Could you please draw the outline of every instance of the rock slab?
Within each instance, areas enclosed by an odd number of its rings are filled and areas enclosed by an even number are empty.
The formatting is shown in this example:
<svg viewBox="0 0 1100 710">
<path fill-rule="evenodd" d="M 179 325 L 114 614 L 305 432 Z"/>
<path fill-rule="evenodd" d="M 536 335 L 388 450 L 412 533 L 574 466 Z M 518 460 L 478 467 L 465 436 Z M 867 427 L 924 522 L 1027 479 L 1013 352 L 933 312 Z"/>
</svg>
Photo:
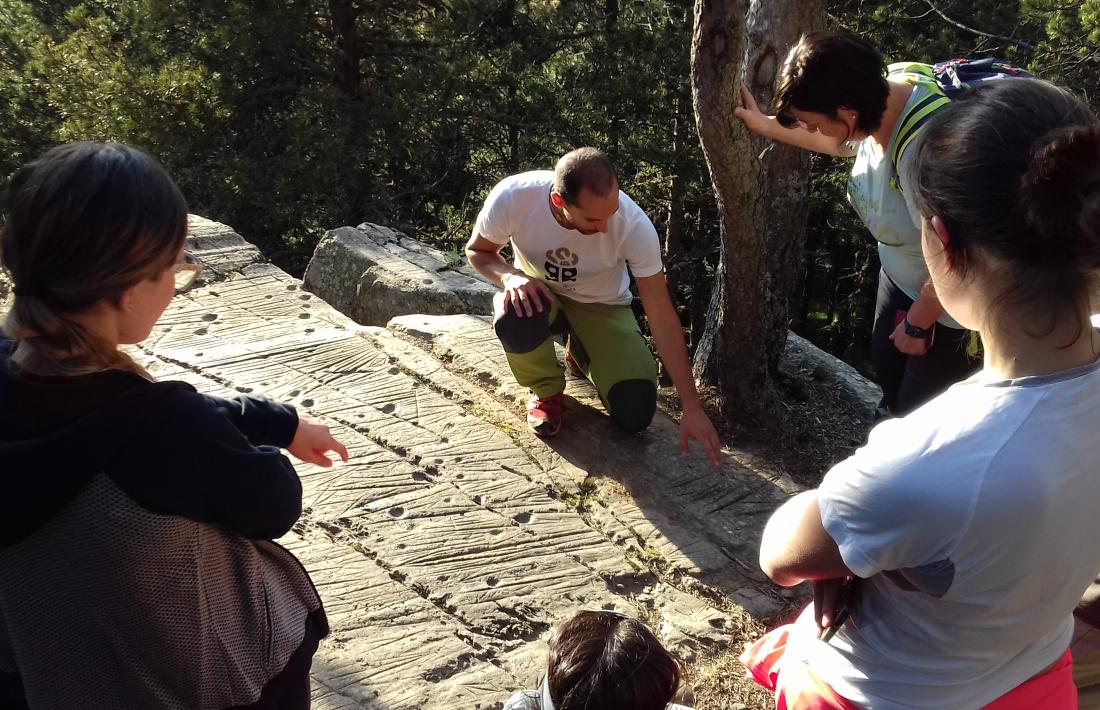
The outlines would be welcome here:
<svg viewBox="0 0 1100 710">
<path fill-rule="evenodd" d="M 505 366 L 501 351 L 486 348 L 484 320 L 463 316 L 455 333 L 443 333 L 438 324 L 416 324 L 433 339 L 357 325 L 262 258 L 228 227 L 193 219 L 192 249 L 207 265 L 207 280 L 175 299 L 136 356 L 157 378 L 182 379 L 212 394 L 264 393 L 324 420 L 350 449 L 351 461 L 331 469 L 296 463 L 303 485 L 303 516 L 281 541 L 301 559 L 313 577 L 330 616 L 333 632 L 321 645 L 312 668 L 313 707 L 325 710 L 444 708 L 498 708 L 514 689 L 535 685 L 545 662 L 545 634 L 580 608 L 616 609 L 645 619 L 685 659 L 723 649 L 737 624 L 732 604 L 717 602 L 722 592 L 707 584 L 728 581 L 743 599 L 768 598 L 768 587 L 746 563 L 762 511 L 787 495 L 784 486 L 736 467 L 717 474 L 700 468 L 699 456 L 682 463 L 666 455 L 665 429 L 656 438 L 623 442 L 639 452 L 619 462 L 617 450 L 601 443 L 595 453 L 553 447 L 525 432 L 521 415 L 492 381 Z M 678 509 L 710 490 L 705 512 Z M 590 446 L 607 432 L 602 423 L 596 434 L 573 441 L 576 447 Z M 702 519 L 713 532 L 700 537 Z"/>
<path fill-rule="evenodd" d="M 460 254 L 448 254 L 422 244 L 386 227 L 365 223 L 355 227 L 343 227 L 327 232 L 318 245 L 305 273 L 303 282 L 306 290 L 316 294 L 360 324 L 382 326 L 395 316 L 410 313 L 450 314 L 461 313 L 491 314 L 494 287 L 473 270 L 463 265 Z"/>
</svg>

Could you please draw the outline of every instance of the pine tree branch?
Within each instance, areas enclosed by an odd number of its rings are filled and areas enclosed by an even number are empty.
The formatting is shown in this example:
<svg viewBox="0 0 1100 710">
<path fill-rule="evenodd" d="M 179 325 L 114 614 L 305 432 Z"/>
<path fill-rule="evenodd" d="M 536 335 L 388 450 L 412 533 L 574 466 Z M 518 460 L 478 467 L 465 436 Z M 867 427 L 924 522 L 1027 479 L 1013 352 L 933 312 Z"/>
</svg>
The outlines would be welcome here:
<svg viewBox="0 0 1100 710">
<path fill-rule="evenodd" d="M 949 23 L 965 31 L 982 36 L 1001 40 L 1012 43 L 1027 49 L 1029 54 L 1036 49 L 1035 45 L 1021 40 L 1006 36 L 992 33 L 988 33 L 965 25 L 949 17 L 930 0 L 925 0 L 926 4 L 943 19 Z"/>
</svg>

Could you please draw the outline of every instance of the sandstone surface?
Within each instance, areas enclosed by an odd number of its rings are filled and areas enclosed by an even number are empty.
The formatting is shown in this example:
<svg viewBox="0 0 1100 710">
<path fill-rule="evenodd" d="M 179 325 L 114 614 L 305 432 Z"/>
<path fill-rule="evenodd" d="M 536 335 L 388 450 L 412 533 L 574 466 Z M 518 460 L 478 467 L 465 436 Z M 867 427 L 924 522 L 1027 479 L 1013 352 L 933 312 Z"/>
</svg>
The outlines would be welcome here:
<svg viewBox="0 0 1100 710">
<path fill-rule="evenodd" d="M 381 326 L 394 316 L 412 313 L 448 314 L 463 313 L 491 314 L 491 300 L 495 289 L 478 274 L 464 264 L 460 254 L 448 254 L 422 244 L 386 227 L 365 223 L 355 227 L 343 227 L 327 232 L 318 245 L 304 275 L 305 289 L 321 297 L 360 324 Z"/>
<path fill-rule="evenodd" d="M 487 315 L 492 313 L 492 296 L 498 289 L 467 264 L 460 253 L 446 253 L 410 238 L 392 229 L 364 222 L 357 227 L 343 227 L 327 232 L 318 245 L 304 276 L 304 287 L 362 325 L 385 326 L 392 318 L 411 314 L 434 315 L 474 314 Z M 821 350 L 802 337 L 789 331 L 781 369 L 830 387 L 867 419 L 872 417 L 881 397 L 881 389 L 845 362 Z"/>
<path fill-rule="evenodd" d="M 565 435 L 545 442 L 525 431 L 518 392 L 483 316 L 397 317 L 388 329 L 358 325 L 273 266 L 227 227 L 195 218 L 191 246 L 208 268 L 202 283 L 173 302 L 137 355 L 158 378 L 180 378 L 214 394 L 265 393 L 325 420 L 350 449 L 351 461 L 331 469 L 297 463 L 304 487 L 304 513 L 292 532 L 281 540 L 308 568 L 327 607 L 333 631 L 317 652 L 312 674 L 314 707 L 322 709 L 498 708 L 512 691 L 536 684 L 545 664 L 545 636 L 550 628 L 582 608 L 616 609 L 646 619 L 685 660 L 726 649 L 743 609 L 768 614 L 784 603 L 756 567 L 756 546 L 762 525 L 773 508 L 796 488 L 787 480 L 743 464 L 732 450 L 720 470 L 711 468 L 698 450 L 681 459 L 672 422 L 662 414 L 643 436 L 618 434 L 598 406 L 590 385 L 572 380 Z"/>
</svg>

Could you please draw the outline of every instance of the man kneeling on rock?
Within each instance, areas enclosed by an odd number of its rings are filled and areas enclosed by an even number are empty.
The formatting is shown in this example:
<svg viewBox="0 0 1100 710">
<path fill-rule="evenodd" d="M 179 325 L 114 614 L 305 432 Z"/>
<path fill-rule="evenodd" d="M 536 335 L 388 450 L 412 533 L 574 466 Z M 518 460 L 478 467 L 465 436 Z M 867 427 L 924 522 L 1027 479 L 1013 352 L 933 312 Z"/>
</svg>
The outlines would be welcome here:
<svg viewBox="0 0 1100 710">
<path fill-rule="evenodd" d="M 554 336 L 564 339 L 567 365 L 592 382 L 612 419 L 625 431 L 638 432 L 649 426 L 656 409 L 657 375 L 655 363 L 631 309 L 630 268 L 648 320 L 653 341 L 681 398 L 680 446 L 686 454 L 689 438 L 700 442 L 714 465 L 720 464 L 718 435 L 700 404 L 679 320 L 667 291 L 657 231 L 642 209 L 621 191 L 610 159 L 596 148 L 579 148 L 560 158 L 554 171 L 532 171 L 508 177 L 491 189 L 465 250 L 471 265 L 504 288 L 494 299 L 494 326 L 516 380 L 532 391 L 527 420 L 531 429 L 540 436 L 553 436 L 559 431 L 562 419 L 561 401 L 565 386 L 564 367 L 556 358 Z M 516 265 L 511 267 L 499 253 L 511 241 Z"/>
</svg>

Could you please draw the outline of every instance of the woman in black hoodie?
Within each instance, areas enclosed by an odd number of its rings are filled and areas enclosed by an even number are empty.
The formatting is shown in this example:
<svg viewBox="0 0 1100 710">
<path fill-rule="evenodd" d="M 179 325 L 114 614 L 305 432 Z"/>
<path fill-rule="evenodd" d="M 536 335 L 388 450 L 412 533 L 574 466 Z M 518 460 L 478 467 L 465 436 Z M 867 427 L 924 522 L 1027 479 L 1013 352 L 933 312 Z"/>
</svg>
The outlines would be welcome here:
<svg viewBox="0 0 1100 710">
<path fill-rule="evenodd" d="M 176 292 L 191 285 L 198 269 L 183 253 L 187 213 L 183 197 L 164 170 L 145 153 L 117 144 L 76 143 L 52 149 L 13 176 L 0 251 L 14 283 L 15 300 L 0 337 L 0 473 L 8 506 L 0 521 L 0 706 L 40 708 L 307 708 L 309 662 L 328 626 L 319 597 L 301 563 L 271 539 L 286 533 L 301 513 L 301 483 L 279 446 L 306 461 L 330 466 L 326 451 L 348 454 L 323 424 L 297 415 L 291 407 L 248 395 L 229 400 L 200 394 L 184 382 L 156 381 L 118 346 L 143 341 Z"/>
</svg>

